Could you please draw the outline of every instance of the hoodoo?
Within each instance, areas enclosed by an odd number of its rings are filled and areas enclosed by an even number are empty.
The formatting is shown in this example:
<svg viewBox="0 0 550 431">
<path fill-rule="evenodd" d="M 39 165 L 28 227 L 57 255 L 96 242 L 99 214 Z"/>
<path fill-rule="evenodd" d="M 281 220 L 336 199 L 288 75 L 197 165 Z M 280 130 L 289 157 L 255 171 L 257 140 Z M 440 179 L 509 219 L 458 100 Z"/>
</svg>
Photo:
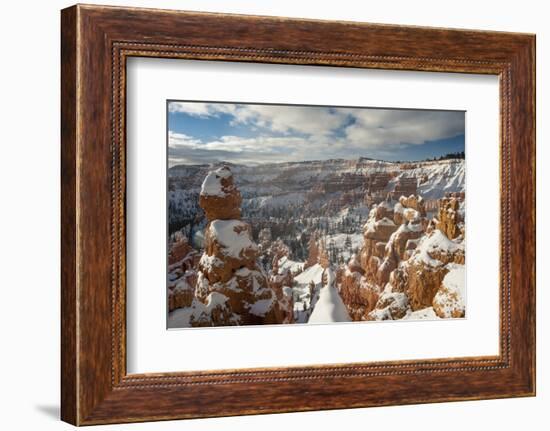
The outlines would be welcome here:
<svg viewBox="0 0 550 431">
<path fill-rule="evenodd" d="M 240 219 L 240 204 L 242 200 L 240 193 L 234 183 L 232 174 L 228 166 L 209 172 L 202 185 L 199 202 L 208 219 L 205 236 L 205 248 L 199 263 L 198 279 L 195 291 L 196 298 L 204 307 L 197 306 L 198 313 L 191 315 L 191 325 L 197 326 L 239 325 L 283 323 L 286 315 L 281 305 L 288 307 L 288 300 L 285 291 L 277 292 L 269 286 L 267 275 L 258 263 L 259 247 L 252 240 L 250 225 Z"/>
</svg>

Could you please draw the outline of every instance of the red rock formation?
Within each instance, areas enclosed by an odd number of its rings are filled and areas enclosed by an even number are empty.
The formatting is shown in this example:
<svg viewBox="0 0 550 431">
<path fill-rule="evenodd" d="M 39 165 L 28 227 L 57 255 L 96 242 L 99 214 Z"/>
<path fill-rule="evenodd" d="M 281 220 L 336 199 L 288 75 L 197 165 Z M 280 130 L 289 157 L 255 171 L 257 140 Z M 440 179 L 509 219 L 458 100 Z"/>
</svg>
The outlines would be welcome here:
<svg viewBox="0 0 550 431">
<path fill-rule="evenodd" d="M 319 250 L 318 263 L 325 269 L 329 268 L 330 266 L 330 261 L 327 250 L 326 245 L 324 242 L 320 242 L 319 246 Z"/>
<path fill-rule="evenodd" d="M 200 257 L 197 251 L 192 248 L 183 234 L 179 231 L 175 233 L 173 242 L 171 242 L 168 254 L 168 269 L 169 273 L 180 271 L 177 277 L 187 270 L 196 268 Z"/>
<path fill-rule="evenodd" d="M 368 313 L 365 320 L 398 320 L 403 318 L 410 309 L 407 295 L 405 293 L 395 292 L 385 290 L 380 296 L 373 310 Z"/>
<path fill-rule="evenodd" d="M 286 269 L 275 273 L 270 276 L 270 287 L 276 290 L 280 290 L 285 286 L 289 287 L 293 287 L 293 277 L 291 272 L 288 268 Z"/>
<path fill-rule="evenodd" d="M 319 249 L 317 241 L 317 234 L 313 233 L 310 237 L 308 244 L 308 257 L 306 262 L 304 265 L 304 270 L 318 263 L 319 257 Z"/>
<path fill-rule="evenodd" d="M 437 218 L 438 220 L 436 227 L 444 233 L 448 238 L 453 239 L 464 233 L 463 219 L 459 210 L 460 202 L 460 198 L 454 197 L 444 198 L 439 201 L 439 209 Z"/>
<path fill-rule="evenodd" d="M 322 182 L 317 183 L 312 189 L 312 193 L 317 194 L 322 193 L 322 194 L 353 189 L 362 185 L 364 181 L 364 176 L 360 174 L 344 172 L 339 174 L 331 174 L 324 178 L 323 178 Z"/>
<path fill-rule="evenodd" d="M 190 306 L 194 295 L 194 291 L 197 279 L 197 275 L 196 271 L 200 256 L 188 243 L 184 235 L 179 231 L 174 235 L 174 239 L 170 246 L 168 257 L 168 301 L 169 311 L 179 308 Z"/>
<path fill-rule="evenodd" d="M 261 229 L 258 235 L 259 246 L 262 251 L 262 252 L 266 252 L 267 249 L 271 246 L 272 240 L 272 233 L 270 228 L 266 226 L 266 228 Z"/>
<path fill-rule="evenodd" d="M 375 306 L 378 300 L 379 290 L 376 285 L 368 283 L 364 277 L 364 271 L 356 255 L 353 255 L 348 262 L 341 276 L 340 283 L 340 295 L 353 321 L 362 320 Z"/>
<path fill-rule="evenodd" d="M 291 274 L 290 277 L 284 274 L 282 283 L 280 279 L 270 279 L 270 287 L 275 292 L 282 317 L 281 323 L 287 324 L 295 322 L 294 317 L 294 301 L 292 287 L 293 280 Z M 290 270 L 286 272 L 290 275 Z"/>
<path fill-rule="evenodd" d="M 364 233 L 364 243 L 358 262 L 350 261 L 347 266 L 341 282 L 341 295 L 350 313 L 356 319 L 390 319 L 402 318 L 410 308 L 408 294 L 409 285 L 418 275 L 409 273 L 407 264 L 401 268 L 400 263 L 408 260 L 414 253 L 419 242 L 424 235 L 428 223 L 425 217 L 426 213 L 422 197 L 411 195 L 407 197 L 402 196 L 394 206 L 387 200 L 372 208 Z M 419 286 L 418 293 L 423 290 Z M 381 292 L 386 291 L 385 297 Z"/>
<path fill-rule="evenodd" d="M 278 239 L 270 244 L 268 255 L 271 257 L 272 263 L 273 272 L 277 274 L 278 268 L 278 264 L 280 259 L 286 256 L 287 258 L 290 254 L 290 248 L 280 239 Z"/>
<path fill-rule="evenodd" d="M 412 310 L 414 311 L 431 306 L 435 295 L 439 289 L 444 278 L 449 270 L 448 263 L 464 264 L 464 243 L 449 240 L 441 230 L 435 230 L 423 239 L 419 246 L 411 257 L 406 263 L 407 273 L 407 286 L 406 290 Z"/>
<path fill-rule="evenodd" d="M 181 277 L 178 281 L 173 288 L 169 288 L 168 293 L 168 301 L 169 311 L 173 311 L 174 309 L 191 306 L 194 298 L 194 284 L 189 283 L 189 278 L 185 277 Z M 195 272 L 194 281 L 196 284 L 196 274 Z"/>
<path fill-rule="evenodd" d="M 421 217 L 426 217 L 426 211 L 423 198 L 421 196 L 411 195 L 407 197 L 403 196 L 402 195 L 399 199 L 400 204 L 405 208 L 410 208 L 418 211 Z"/>
<path fill-rule="evenodd" d="M 189 245 L 187 240 L 180 230 L 174 234 L 174 240 L 171 245 L 169 250 L 168 257 L 168 264 L 172 265 L 181 261 L 191 252 L 193 251 L 193 248 Z"/>
<path fill-rule="evenodd" d="M 417 191 L 417 177 L 402 177 L 397 180 L 394 189 L 391 193 L 391 196 L 393 199 L 397 199 L 401 196 L 405 196 L 416 195 Z"/>
<path fill-rule="evenodd" d="M 241 213 L 240 207 L 242 200 L 239 190 L 235 187 L 232 174 L 228 167 L 225 166 L 214 171 L 209 172 L 202 185 L 201 191 L 199 199 L 199 204 L 204 211 L 208 220 L 223 220 L 240 219 Z"/>
<path fill-rule="evenodd" d="M 205 250 L 199 262 L 199 272 L 195 295 L 205 308 L 191 324 L 196 326 L 213 325 L 235 325 L 282 323 L 285 319 L 285 313 L 281 308 L 277 294 L 269 285 L 267 276 L 257 262 L 259 247 L 252 241 L 250 225 L 238 219 L 240 215 L 240 193 L 234 185 L 231 171 L 227 168 L 221 168 L 208 174 L 203 185 L 199 203 L 209 218 L 205 236 Z"/>
<path fill-rule="evenodd" d="M 432 303 L 435 314 L 441 318 L 461 318 L 465 316 L 464 279 L 464 267 L 460 265 L 452 265 L 449 269 L 433 299 Z"/>
</svg>

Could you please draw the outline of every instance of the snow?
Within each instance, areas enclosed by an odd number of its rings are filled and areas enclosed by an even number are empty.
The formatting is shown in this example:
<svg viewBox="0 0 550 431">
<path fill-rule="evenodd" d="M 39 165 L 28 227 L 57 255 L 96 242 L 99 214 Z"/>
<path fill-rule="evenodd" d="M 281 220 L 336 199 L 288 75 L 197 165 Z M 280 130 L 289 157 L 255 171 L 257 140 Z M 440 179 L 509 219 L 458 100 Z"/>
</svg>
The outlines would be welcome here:
<svg viewBox="0 0 550 431">
<path fill-rule="evenodd" d="M 216 307 L 221 306 L 225 307 L 226 302 L 229 298 L 221 293 L 217 292 L 211 292 L 208 296 L 206 300 L 206 306 L 209 311 Z"/>
<path fill-rule="evenodd" d="M 321 283 L 322 279 L 323 269 L 321 265 L 317 264 L 311 266 L 295 277 L 294 276 L 294 281 L 299 284 L 304 285 L 309 285 L 310 281 L 313 281 L 316 285 Z"/>
<path fill-rule="evenodd" d="M 205 239 L 204 238 L 204 233 L 201 231 L 197 231 L 193 236 L 193 244 L 200 248 L 203 248 L 204 246 Z"/>
<path fill-rule="evenodd" d="M 271 308 L 274 302 L 274 300 L 273 295 L 271 298 L 259 300 L 252 304 L 249 310 L 250 313 L 255 315 L 258 316 L 265 316 L 265 315 Z"/>
<path fill-rule="evenodd" d="M 231 177 L 233 175 L 229 169 L 223 167 L 214 171 L 210 171 L 206 176 L 202 184 L 200 194 L 206 196 L 211 196 L 224 197 L 227 195 L 224 191 L 221 183 L 221 179 L 226 179 Z"/>
<path fill-rule="evenodd" d="M 338 249 L 341 257 L 346 261 L 352 256 L 354 252 L 360 250 L 362 247 L 364 242 L 364 238 L 363 234 L 359 233 L 350 234 L 342 233 L 337 234 L 329 235 L 324 236 L 323 238 L 327 246 L 333 245 L 335 249 Z M 351 247 L 349 247 L 345 244 L 348 237 L 351 243 Z"/>
<path fill-rule="evenodd" d="M 445 287 L 451 291 L 457 291 L 464 299 L 466 294 L 465 289 L 465 266 L 457 264 L 449 264 L 448 267 L 450 270 L 444 278 L 442 283 L 444 287 Z"/>
<path fill-rule="evenodd" d="M 435 320 L 440 319 L 435 313 L 433 307 L 428 307 L 423 309 L 422 309 L 412 312 L 408 312 L 406 316 L 404 316 L 402 320 Z"/>
<path fill-rule="evenodd" d="M 465 192 L 465 165 L 464 160 L 442 160 L 444 161 L 429 162 L 420 164 L 418 168 L 409 171 L 409 175 L 413 175 L 421 178 L 426 174 L 428 178 L 426 182 L 419 184 L 418 189 L 418 193 L 425 199 L 437 199 L 442 197 L 449 192 Z"/>
<path fill-rule="evenodd" d="M 303 268 L 304 262 L 293 261 L 286 256 L 283 256 L 283 257 L 279 259 L 278 264 L 279 270 L 279 274 L 283 274 L 288 270 L 293 274 L 300 272 Z"/>
<path fill-rule="evenodd" d="M 373 310 L 369 312 L 369 318 L 376 321 L 380 321 L 393 320 L 389 307 L 384 307 L 386 308 L 378 309 L 373 309 Z"/>
<path fill-rule="evenodd" d="M 190 327 L 190 317 L 194 314 L 195 310 L 191 307 L 182 308 L 176 309 L 169 313 L 168 320 L 168 325 L 167 323 L 168 328 L 175 328 Z"/>
<path fill-rule="evenodd" d="M 393 209 L 390 202 L 386 201 L 383 201 L 378 204 L 379 208 L 380 207 L 386 208 L 387 210 L 391 210 Z"/>
<path fill-rule="evenodd" d="M 377 225 L 394 226 L 395 224 L 393 221 L 386 217 L 383 218 L 375 223 Z"/>
<path fill-rule="evenodd" d="M 448 266 L 450 270 L 445 276 L 442 282 L 442 287 L 435 295 L 433 303 L 439 307 L 445 317 L 449 318 L 453 317 L 453 312 L 464 312 L 465 308 L 465 269 L 464 265 L 450 264 Z"/>
<path fill-rule="evenodd" d="M 247 205 L 253 208 L 270 208 L 285 207 L 291 205 L 297 205 L 302 203 L 305 198 L 305 194 L 301 192 L 294 192 L 292 193 L 284 193 L 277 195 L 269 195 L 258 197 L 252 198 L 247 201 Z"/>
<path fill-rule="evenodd" d="M 292 297 L 293 295 L 293 289 L 289 286 L 283 286 L 283 294 L 288 297 Z"/>
<path fill-rule="evenodd" d="M 306 323 L 312 307 L 318 296 L 318 290 L 320 289 L 322 281 L 322 275 L 324 270 L 319 264 L 315 264 L 294 277 L 294 284 L 293 288 L 294 304 L 295 317 L 297 323 Z M 311 296 L 310 294 L 310 281 L 315 285 Z"/>
<path fill-rule="evenodd" d="M 409 308 L 409 301 L 407 295 L 402 292 L 395 292 L 391 291 L 391 286 L 388 282 L 378 300 L 377 307 L 369 313 L 369 316 L 375 320 L 394 320 L 394 316 L 402 313 Z M 384 307 L 378 308 L 380 304 L 385 305 Z"/>
<path fill-rule="evenodd" d="M 249 228 L 247 224 L 239 220 L 213 220 L 209 226 L 209 234 L 223 247 L 225 255 L 236 258 L 241 258 L 243 253 L 246 249 L 257 250 L 257 245 L 250 239 Z"/>
<path fill-rule="evenodd" d="M 438 267 L 442 264 L 439 260 L 432 258 L 429 253 L 432 252 L 437 251 L 449 253 L 453 253 L 457 251 L 464 250 L 464 245 L 456 242 L 449 240 L 447 236 L 439 230 L 435 229 L 430 236 L 425 237 L 419 245 L 413 257 L 414 262 L 421 263 L 434 267 Z"/>
<path fill-rule="evenodd" d="M 246 267 L 242 267 L 244 268 L 240 268 L 235 271 L 235 275 L 243 278 L 249 276 L 254 272 L 248 268 Z M 257 272 L 258 271 L 253 271 L 255 272 Z"/>
<path fill-rule="evenodd" d="M 398 202 L 397 202 L 394 207 L 394 213 L 396 213 L 403 214 L 404 210 L 404 208 L 402 204 Z"/>
<path fill-rule="evenodd" d="M 395 238 L 399 235 L 405 232 L 417 232 L 422 231 L 422 228 L 421 224 L 417 224 L 408 222 L 410 223 L 404 223 L 400 225 L 398 229 L 391 234 L 387 244 L 389 244 L 395 241 Z"/>
<path fill-rule="evenodd" d="M 191 290 L 195 290 L 194 289 L 187 281 L 183 276 L 180 281 L 178 281 L 174 289 L 174 292 L 179 292 Z"/>
<path fill-rule="evenodd" d="M 168 328 L 182 328 L 191 327 L 191 319 L 197 320 L 201 318 L 201 315 L 210 315 L 213 309 L 220 307 L 227 309 L 227 302 L 229 298 L 221 293 L 217 292 L 211 292 L 206 299 L 206 304 L 204 304 L 195 298 L 190 306 L 176 309 L 170 312 L 168 316 Z"/>
<path fill-rule="evenodd" d="M 321 288 L 318 300 L 308 321 L 308 323 L 319 323 L 342 322 L 350 322 L 351 320 L 346 308 L 334 285 L 335 277 L 334 273 L 331 268 L 326 270 L 327 282 L 325 286 Z"/>
<path fill-rule="evenodd" d="M 420 218 L 420 213 L 416 210 L 412 208 L 407 208 L 403 210 L 403 215 L 405 218 L 406 219 L 410 221 L 417 220 Z"/>
<path fill-rule="evenodd" d="M 223 266 L 223 262 L 218 258 L 214 256 L 209 256 L 205 253 L 203 253 L 200 259 L 200 264 L 207 272 L 211 272 L 214 268 L 218 268 L 222 266 Z"/>
<path fill-rule="evenodd" d="M 372 233 L 376 232 L 378 226 L 395 226 L 395 223 L 391 220 L 389 218 L 385 217 L 377 221 L 375 220 L 374 215 L 374 210 L 372 210 L 368 220 L 364 226 L 364 230 L 368 233 Z"/>
</svg>

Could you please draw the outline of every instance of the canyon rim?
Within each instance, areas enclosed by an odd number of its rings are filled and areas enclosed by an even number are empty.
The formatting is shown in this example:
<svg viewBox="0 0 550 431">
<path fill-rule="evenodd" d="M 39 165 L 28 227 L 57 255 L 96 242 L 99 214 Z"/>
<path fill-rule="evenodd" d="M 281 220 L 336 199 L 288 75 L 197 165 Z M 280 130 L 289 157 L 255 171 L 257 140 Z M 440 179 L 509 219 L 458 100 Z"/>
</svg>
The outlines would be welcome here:
<svg viewBox="0 0 550 431">
<path fill-rule="evenodd" d="M 170 101 L 168 105 L 167 135 L 168 147 L 167 216 L 167 328 L 188 328 L 242 325 L 297 324 L 462 318 L 466 317 L 466 209 L 465 112 L 457 111 Z"/>
</svg>

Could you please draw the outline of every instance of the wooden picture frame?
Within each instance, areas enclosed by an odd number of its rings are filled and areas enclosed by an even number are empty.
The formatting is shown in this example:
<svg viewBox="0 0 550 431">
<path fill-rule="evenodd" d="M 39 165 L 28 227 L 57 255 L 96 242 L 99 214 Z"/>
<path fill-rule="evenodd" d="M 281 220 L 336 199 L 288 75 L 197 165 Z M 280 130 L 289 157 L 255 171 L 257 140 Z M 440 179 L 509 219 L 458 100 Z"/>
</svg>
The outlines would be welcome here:
<svg viewBox="0 0 550 431">
<path fill-rule="evenodd" d="M 81 425 L 360 407 L 525 396 L 535 395 L 535 35 L 522 34 L 232 15 L 79 5 L 62 10 L 61 42 L 62 122 L 61 170 L 62 239 L 61 416 L 65 422 Z M 239 370 L 142 374 L 126 374 L 125 267 L 125 123 L 126 59 L 132 56 L 349 67 L 400 70 L 454 72 L 498 75 L 500 79 L 500 152 L 501 156 L 500 235 L 500 354 L 496 356 Z"/>
</svg>

